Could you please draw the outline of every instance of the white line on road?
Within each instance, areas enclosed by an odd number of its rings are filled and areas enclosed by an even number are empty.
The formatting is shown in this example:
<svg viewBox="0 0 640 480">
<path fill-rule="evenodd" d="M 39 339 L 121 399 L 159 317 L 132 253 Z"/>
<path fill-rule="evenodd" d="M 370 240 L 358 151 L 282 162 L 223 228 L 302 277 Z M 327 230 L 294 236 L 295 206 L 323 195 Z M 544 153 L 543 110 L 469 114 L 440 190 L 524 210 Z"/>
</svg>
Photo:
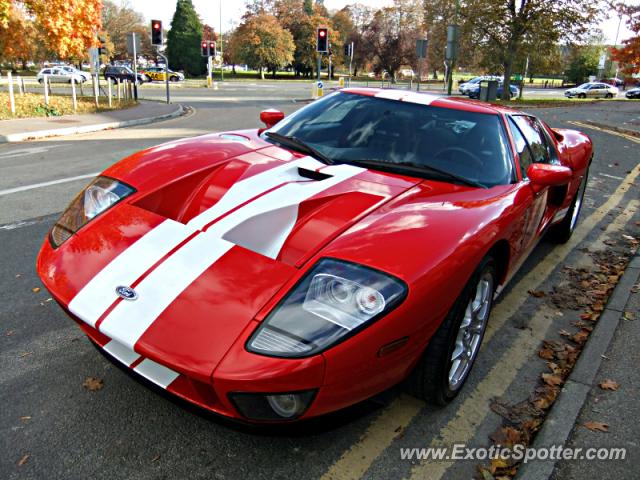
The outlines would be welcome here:
<svg viewBox="0 0 640 480">
<path fill-rule="evenodd" d="M 624 178 L 619 176 L 612 175 L 604 173 L 600 173 L 597 175 L 601 176 L 618 180 L 624 180 Z"/>
<path fill-rule="evenodd" d="M 71 182 L 84 179 L 96 177 L 99 173 L 99 172 L 89 174 L 66 178 L 45 182 L 18 187 L 13 188 L 4 190 L 0 190 L 0 196 L 2 196 L 20 192 L 40 188 L 42 188 L 54 185 Z"/>
</svg>

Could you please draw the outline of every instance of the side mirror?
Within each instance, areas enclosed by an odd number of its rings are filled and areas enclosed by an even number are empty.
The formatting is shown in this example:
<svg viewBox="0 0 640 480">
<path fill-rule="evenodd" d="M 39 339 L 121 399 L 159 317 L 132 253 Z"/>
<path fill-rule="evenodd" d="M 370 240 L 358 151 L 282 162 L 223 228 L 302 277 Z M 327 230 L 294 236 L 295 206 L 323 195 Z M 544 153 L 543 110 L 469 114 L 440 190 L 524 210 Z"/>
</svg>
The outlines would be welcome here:
<svg viewBox="0 0 640 480">
<path fill-rule="evenodd" d="M 545 187 L 546 186 L 561 186 L 569 183 L 572 178 L 573 173 L 570 168 L 564 166 L 539 163 L 532 163 L 527 169 L 526 173 L 533 186 Z"/>
<path fill-rule="evenodd" d="M 267 129 L 272 127 L 286 117 L 283 112 L 273 109 L 269 109 L 261 112 L 260 115 L 260 120 L 265 124 Z"/>
</svg>

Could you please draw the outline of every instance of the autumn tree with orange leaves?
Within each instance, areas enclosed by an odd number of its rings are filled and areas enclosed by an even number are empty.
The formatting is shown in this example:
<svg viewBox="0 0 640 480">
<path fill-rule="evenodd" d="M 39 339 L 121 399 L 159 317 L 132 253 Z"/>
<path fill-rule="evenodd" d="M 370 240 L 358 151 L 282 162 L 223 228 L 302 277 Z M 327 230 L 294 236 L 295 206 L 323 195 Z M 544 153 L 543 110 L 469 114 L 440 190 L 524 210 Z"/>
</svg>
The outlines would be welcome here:
<svg viewBox="0 0 640 480">
<path fill-rule="evenodd" d="M 613 60 L 619 62 L 622 71 L 626 74 L 630 75 L 640 73 L 640 5 L 630 6 L 620 5 L 620 14 L 627 17 L 627 23 L 629 27 L 636 35 L 623 41 L 621 48 L 613 48 L 611 51 Z"/>
<path fill-rule="evenodd" d="M 101 27 L 101 18 L 102 0 L 0 0 L 0 58 L 11 60 L 24 60 L 25 53 L 23 47 L 31 50 L 29 60 L 36 57 L 34 50 L 38 42 L 34 40 L 29 42 L 34 31 L 39 34 L 40 42 L 44 43 L 52 55 L 61 59 L 82 58 L 86 56 L 87 49 L 97 45 L 97 32 Z M 15 48 L 15 39 L 24 39 L 26 43 Z"/>
</svg>

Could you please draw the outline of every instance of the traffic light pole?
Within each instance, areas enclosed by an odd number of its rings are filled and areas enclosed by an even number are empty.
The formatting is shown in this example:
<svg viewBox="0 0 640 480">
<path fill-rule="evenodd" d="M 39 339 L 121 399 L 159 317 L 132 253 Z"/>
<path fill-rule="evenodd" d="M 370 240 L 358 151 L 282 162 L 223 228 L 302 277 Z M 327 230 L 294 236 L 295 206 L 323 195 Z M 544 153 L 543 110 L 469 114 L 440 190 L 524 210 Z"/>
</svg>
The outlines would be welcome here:
<svg viewBox="0 0 640 480">
<path fill-rule="evenodd" d="M 317 55 L 317 80 L 320 81 L 321 77 L 321 55 L 323 54 L 319 53 Z"/>
<path fill-rule="evenodd" d="M 169 104 L 170 102 L 170 95 L 169 78 L 168 65 L 168 61 L 167 57 L 160 53 L 158 47 L 157 55 L 163 59 L 165 63 L 165 73 L 166 95 L 166 103 Z"/>
</svg>

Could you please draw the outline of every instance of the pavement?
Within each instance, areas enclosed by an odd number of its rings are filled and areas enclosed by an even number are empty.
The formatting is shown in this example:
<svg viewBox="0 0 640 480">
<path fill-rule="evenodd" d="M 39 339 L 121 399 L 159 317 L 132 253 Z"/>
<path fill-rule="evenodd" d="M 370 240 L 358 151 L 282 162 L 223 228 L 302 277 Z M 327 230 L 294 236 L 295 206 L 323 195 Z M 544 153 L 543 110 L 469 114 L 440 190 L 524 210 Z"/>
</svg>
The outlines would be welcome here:
<svg viewBox="0 0 640 480">
<path fill-rule="evenodd" d="M 184 112 L 181 104 L 166 104 L 150 101 L 141 101 L 138 105 L 128 108 L 92 114 L 67 115 L 59 117 L 47 117 L 25 118 L 0 121 L 0 143 L 18 142 L 28 140 L 90 132 L 145 124 L 176 117 Z"/>
<path fill-rule="evenodd" d="M 255 431 L 235 428 L 178 404 L 137 382 L 100 356 L 42 287 L 34 269 L 35 258 L 51 224 L 88 179 L 77 177 L 90 176 L 134 152 L 166 141 L 212 132 L 259 126 L 259 111 L 275 107 L 288 114 L 300 107 L 295 101 L 309 86 L 246 86 L 227 84 L 217 91 L 181 89 L 174 99 L 191 109 L 187 115 L 148 125 L 0 145 L 0 334 L 0 478 L 109 478 L 305 478 L 327 480 L 407 478 L 412 480 L 467 479 L 477 474 L 477 461 L 432 461 L 400 460 L 400 449 L 458 443 L 471 447 L 488 447 L 490 434 L 504 422 L 489 406 L 496 399 L 511 405 L 528 398 L 548 366 L 536 353 L 544 339 L 562 339 L 559 330 L 574 330 L 581 311 L 551 303 L 549 291 L 566 281 L 563 266 L 590 266 L 590 252 L 610 249 L 608 242 L 621 239 L 624 234 L 638 237 L 640 216 L 638 138 L 584 123 L 603 117 L 599 105 L 534 110 L 554 127 L 578 128 L 590 134 L 597 148 L 577 232 L 565 246 L 541 242 L 496 303 L 478 360 L 461 395 L 443 409 L 428 406 L 394 389 L 386 395 L 294 431 Z M 618 398 L 622 416 L 636 419 L 637 393 L 622 388 L 638 386 L 637 377 L 602 372 L 622 384 L 617 392 L 605 392 L 610 400 Z M 623 426 L 597 412 L 588 419 L 610 422 L 610 432 L 584 441 L 589 443 L 623 431 Z M 638 331 L 623 330 L 629 338 L 621 354 L 638 363 L 632 347 L 640 342 Z M 104 379 L 104 389 L 88 392 L 82 385 L 88 376 Z M 622 479 L 634 470 L 627 462 L 618 466 Z M 612 350 L 605 355 L 612 359 L 612 368 L 622 364 Z M 560 479 L 582 478 L 576 469 Z M 529 296 L 528 291 L 547 291 L 547 297 Z M 618 330 L 628 327 L 634 322 L 619 320 Z M 638 308 L 637 302 L 617 309 Z M 581 440 L 572 432 L 570 441 Z"/>
</svg>

